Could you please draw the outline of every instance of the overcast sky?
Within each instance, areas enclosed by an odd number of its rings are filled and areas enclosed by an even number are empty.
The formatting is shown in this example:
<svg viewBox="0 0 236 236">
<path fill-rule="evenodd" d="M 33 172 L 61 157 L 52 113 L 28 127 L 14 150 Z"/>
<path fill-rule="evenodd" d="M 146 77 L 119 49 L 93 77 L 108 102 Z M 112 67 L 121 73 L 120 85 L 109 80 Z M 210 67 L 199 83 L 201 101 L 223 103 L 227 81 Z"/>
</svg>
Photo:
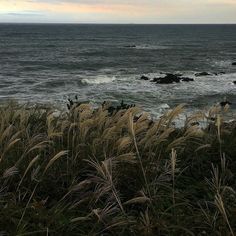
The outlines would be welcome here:
<svg viewBox="0 0 236 236">
<path fill-rule="evenodd" d="M 0 22 L 4 22 L 49 23 L 154 23 L 158 24 L 165 23 L 236 23 L 236 0 L 66 0 L 0 0 Z"/>
</svg>

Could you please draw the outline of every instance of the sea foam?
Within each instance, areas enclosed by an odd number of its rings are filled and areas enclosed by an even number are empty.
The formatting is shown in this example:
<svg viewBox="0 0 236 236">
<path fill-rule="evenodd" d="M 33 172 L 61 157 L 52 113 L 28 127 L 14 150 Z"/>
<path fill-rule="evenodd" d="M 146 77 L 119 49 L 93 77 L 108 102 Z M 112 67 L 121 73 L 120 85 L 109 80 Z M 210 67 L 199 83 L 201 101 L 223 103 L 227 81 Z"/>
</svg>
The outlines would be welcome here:
<svg viewBox="0 0 236 236">
<path fill-rule="evenodd" d="M 114 81 L 115 80 L 116 80 L 115 76 L 110 77 L 106 76 L 102 75 L 104 76 L 96 76 L 96 78 L 90 78 L 82 79 L 82 83 L 87 84 L 101 84 L 110 83 Z"/>
</svg>

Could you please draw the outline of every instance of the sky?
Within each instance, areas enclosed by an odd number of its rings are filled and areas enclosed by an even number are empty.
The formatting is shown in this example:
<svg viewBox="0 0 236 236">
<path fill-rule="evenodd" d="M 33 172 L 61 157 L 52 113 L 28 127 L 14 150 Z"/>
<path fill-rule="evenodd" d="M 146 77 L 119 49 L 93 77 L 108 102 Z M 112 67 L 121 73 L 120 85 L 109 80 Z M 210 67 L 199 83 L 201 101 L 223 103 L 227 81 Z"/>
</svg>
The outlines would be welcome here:
<svg viewBox="0 0 236 236">
<path fill-rule="evenodd" d="M 0 0 L 0 22 L 3 23 L 60 23 L 139 23 L 149 24 L 147 23 L 157 24 L 184 23 L 182 24 L 199 23 L 236 23 L 236 0 Z"/>
</svg>

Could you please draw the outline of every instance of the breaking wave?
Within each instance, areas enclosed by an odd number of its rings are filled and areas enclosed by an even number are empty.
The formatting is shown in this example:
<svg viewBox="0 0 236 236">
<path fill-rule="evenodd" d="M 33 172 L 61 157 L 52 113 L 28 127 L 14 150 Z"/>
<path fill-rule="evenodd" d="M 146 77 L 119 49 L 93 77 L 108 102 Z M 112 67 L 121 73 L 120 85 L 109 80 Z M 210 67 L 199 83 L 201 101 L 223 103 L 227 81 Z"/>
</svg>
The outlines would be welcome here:
<svg viewBox="0 0 236 236">
<path fill-rule="evenodd" d="M 82 79 L 82 83 L 87 84 L 104 84 L 114 82 L 112 81 L 116 80 L 115 76 L 111 77 L 105 76 L 96 76 L 96 78 L 90 78 Z"/>
</svg>

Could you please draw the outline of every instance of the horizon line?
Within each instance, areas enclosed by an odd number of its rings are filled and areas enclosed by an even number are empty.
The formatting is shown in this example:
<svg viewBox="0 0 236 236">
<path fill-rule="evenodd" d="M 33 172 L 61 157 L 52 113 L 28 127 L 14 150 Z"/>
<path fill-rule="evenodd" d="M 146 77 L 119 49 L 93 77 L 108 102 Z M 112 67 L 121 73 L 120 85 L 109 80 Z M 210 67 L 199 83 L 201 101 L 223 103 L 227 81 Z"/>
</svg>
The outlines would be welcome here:
<svg viewBox="0 0 236 236">
<path fill-rule="evenodd" d="M 52 24 L 59 25 L 57 24 L 66 25 L 236 25 L 236 22 L 232 23 L 106 23 L 84 22 L 0 22 L 0 24 L 46 24 L 44 25 Z"/>
</svg>

